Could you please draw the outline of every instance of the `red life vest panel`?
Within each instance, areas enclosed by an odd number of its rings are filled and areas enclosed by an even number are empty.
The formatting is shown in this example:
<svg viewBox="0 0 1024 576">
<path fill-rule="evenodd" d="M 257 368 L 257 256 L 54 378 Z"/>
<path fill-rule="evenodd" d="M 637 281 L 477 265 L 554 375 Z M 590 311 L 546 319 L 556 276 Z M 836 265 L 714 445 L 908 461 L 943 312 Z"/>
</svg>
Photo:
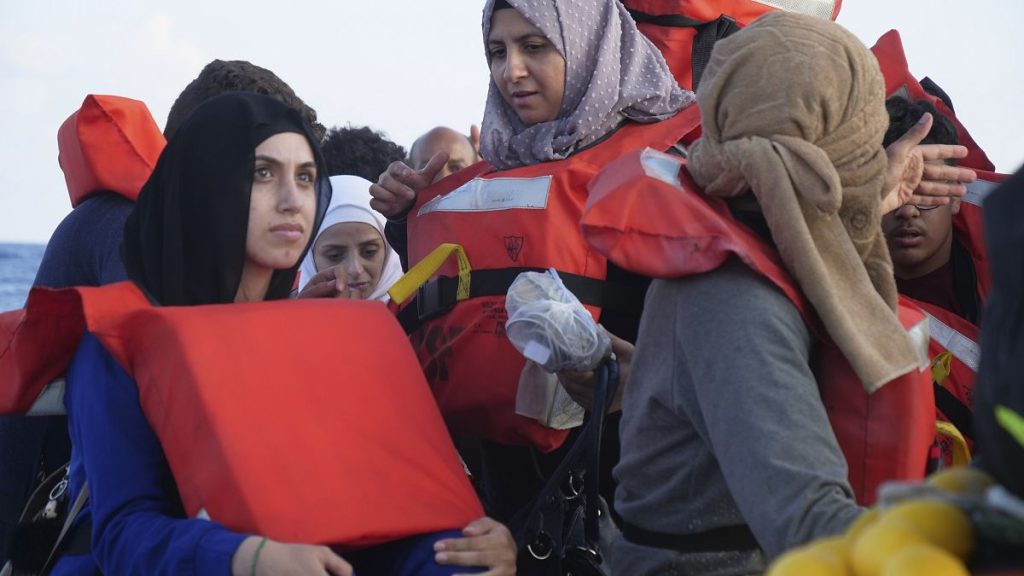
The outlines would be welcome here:
<svg viewBox="0 0 1024 576">
<path fill-rule="evenodd" d="M 125 310 L 149 305 L 137 289 L 125 289 L 125 283 L 119 283 L 118 298 L 92 297 L 94 293 L 102 289 L 93 287 L 59 290 L 38 287 L 31 289 L 25 308 L 0 314 L 0 414 L 26 414 L 46 386 L 63 376 L 76 351 L 83 332 L 93 330 L 108 319 L 123 314 Z M 112 289 L 102 294 L 114 293 Z"/>
<path fill-rule="evenodd" d="M 693 105 L 667 120 L 652 124 L 627 123 L 601 143 L 565 159 L 498 172 L 484 161 L 442 180 L 421 192 L 408 218 L 409 262 L 413 266 L 441 243 L 461 244 L 475 273 L 513 268 L 555 268 L 561 272 L 595 280 L 605 280 L 606 260 L 584 241 L 577 228 L 587 196 L 587 184 L 600 168 L 621 155 L 647 146 L 668 149 L 699 124 L 699 111 Z M 483 438 L 510 445 L 532 444 L 546 453 L 560 446 L 569 432 L 545 427 L 536 421 L 515 413 L 517 386 L 525 360 L 505 336 L 505 292 L 459 301 L 449 312 L 421 323 L 411 336 L 438 403 L 453 435 Z M 416 296 L 420 306 L 430 299 L 429 284 Z M 439 271 L 448 278 L 457 275 L 451 262 Z M 601 310 L 591 305 L 588 309 L 598 318 Z"/>
<path fill-rule="evenodd" d="M 607 166 L 591 183 L 591 193 L 582 222 L 584 236 L 616 265 L 639 273 L 665 279 L 713 271 L 732 255 L 781 289 L 800 312 L 820 343 L 814 367 L 823 401 L 850 470 L 850 480 L 859 502 L 866 504 L 874 502 L 878 485 L 885 480 L 916 480 L 924 477 L 930 447 L 935 437 L 933 389 L 929 375 L 922 367 L 883 385 L 876 393 L 868 394 L 839 349 L 825 335 L 801 291 L 782 264 L 775 249 L 733 216 L 723 200 L 704 196 L 683 167 L 684 160 L 651 149 L 625 156 Z M 924 315 L 907 301 L 901 299 L 899 316 L 903 325 L 918 341 L 923 356 L 926 336 Z"/>
<path fill-rule="evenodd" d="M 950 311 L 932 304 L 907 298 L 926 314 L 929 324 L 929 357 L 932 361 L 932 374 L 935 385 L 945 389 L 945 393 L 936 388 L 937 413 L 938 419 L 954 424 L 967 439 L 968 447 L 973 450 L 971 415 L 973 411 L 973 394 L 975 379 L 980 360 L 980 330 L 976 325 Z M 947 440 L 942 443 L 947 463 L 952 461 L 952 450 Z"/>
<path fill-rule="evenodd" d="M 80 301 L 79 318 L 138 383 L 141 406 L 167 457 L 187 514 L 194 516 L 204 509 L 209 517 L 236 531 L 260 534 L 282 541 L 361 547 L 440 530 L 459 529 L 483 514 L 403 331 L 383 304 L 363 301 L 287 301 L 183 307 L 151 307 L 131 282 L 106 287 L 33 292 L 26 316 L 64 309 L 68 301 Z M 63 336 L 77 343 L 82 331 Z"/>
<path fill-rule="evenodd" d="M 974 182 L 967 185 L 967 194 L 961 198 L 959 212 L 953 216 L 953 226 L 956 239 L 964 245 L 969 253 L 974 264 L 977 277 L 977 291 L 982 303 L 986 302 L 991 286 L 991 274 L 988 264 L 988 256 L 985 242 L 982 209 L 982 203 L 989 193 L 1008 177 L 1007 175 L 989 171 L 975 169 L 978 179 Z"/>
<path fill-rule="evenodd" d="M 139 101 L 118 96 L 88 95 L 83 102 L 81 108 L 70 116 L 58 130 L 59 163 L 64 174 L 72 206 L 76 206 L 96 192 L 112 191 L 134 201 L 143 185 L 148 179 L 166 142 L 145 104 Z"/>
<path fill-rule="evenodd" d="M 835 20 L 841 8 L 841 0 L 623 0 L 623 4 L 636 22 L 638 28 L 663 54 L 673 75 L 681 87 L 695 90 L 716 41 L 728 36 L 762 15 L 779 9 Z"/>
</svg>

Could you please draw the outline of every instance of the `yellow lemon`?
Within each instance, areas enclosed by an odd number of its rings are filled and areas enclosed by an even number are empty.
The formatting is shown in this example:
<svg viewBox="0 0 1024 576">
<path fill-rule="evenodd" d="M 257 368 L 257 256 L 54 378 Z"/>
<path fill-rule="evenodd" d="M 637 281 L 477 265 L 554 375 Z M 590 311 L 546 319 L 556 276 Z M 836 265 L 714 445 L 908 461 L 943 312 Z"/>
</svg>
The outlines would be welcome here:
<svg viewBox="0 0 1024 576">
<path fill-rule="evenodd" d="M 848 570 L 849 559 L 849 547 L 846 539 L 843 535 L 839 535 L 820 539 L 802 548 L 809 553 L 817 554 L 829 558 L 842 567 L 844 572 Z"/>
<path fill-rule="evenodd" d="M 846 545 L 848 551 L 852 549 L 856 541 L 866 528 L 870 526 L 876 522 L 880 515 L 877 508 L 872 507 L 858 517 L 850 526 L 845 533 Z"/>
<path fill-rule="evenodd" d="M 807 546 L 795 549 L 780 556 L 770 566 L 764 576 L 848 576 L 849 573 L 843 556 L 835 554 L 831 549 L 832 545 L 819 546 L 817 543 Z"/>
<path fill-rule="evenodd" d="M 989 487 L 995 484 L 995 480 L 988 474 L 976 468 L 969 466 L 961 466 L 957 467 L 944 469 L 933 474 L 927 478 L 926 484 L 957 494 L 970 495 L 980 495 Z"/>
<path fill-rule="evenodd" d="M 935 546 L 927 545 L 917 545 L 908 547 L 888 560 L 883 569 L 881 576 L 969 576 L 969 572 L 961 561 L 949 553 Z"/>
<path fill-rule="evenodd" d="M 864 529 L 852 547 L 850 554 L 850 564 L 856 576 L 879 576 L 887 560 L 906 547 L 923 544 L 927 544 L 927 540 L 912 527 L 897 520 L 884 521 L 880 520 Z"/>
<path fill-rule="evenodd" d="M 967 560 L 975 547 L 975 537 L 972 525 L 966 514 L 952 504 L 936 500 L 922 500 L 903 501 L 885 512 L 879 522 L 899 521 L 912 527 L 929 542 L 950 552 L 962 560 Z"/>
</svg>

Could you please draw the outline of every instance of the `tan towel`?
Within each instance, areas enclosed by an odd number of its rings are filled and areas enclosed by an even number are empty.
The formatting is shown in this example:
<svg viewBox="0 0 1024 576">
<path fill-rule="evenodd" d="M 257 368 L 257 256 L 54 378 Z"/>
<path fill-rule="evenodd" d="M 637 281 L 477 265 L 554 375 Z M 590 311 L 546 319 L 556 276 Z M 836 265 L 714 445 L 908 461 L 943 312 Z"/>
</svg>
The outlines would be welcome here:
<svg viewBox="0 0 1024 576">
<path fill-rule="evenodd" d="M 874 391 L 883 384 L 918 367 L 918 357 L 896 315 L 897 295 L 891 260 L 881 230 L 880 200 L 887 160 L 881 142 L 889 120 L 884 104 L 884 83 L 875 58 L 855 36 L 834 23 L 792 13 L 776 12 L 763 16 L 736 35 L 717 43 L 696 95 L 702 110 L 703 137 L 690 150 L 689 171 L 710 196 L 733 197 L 753 190 L 783 260 L 868 391 Z"/>
</svg>

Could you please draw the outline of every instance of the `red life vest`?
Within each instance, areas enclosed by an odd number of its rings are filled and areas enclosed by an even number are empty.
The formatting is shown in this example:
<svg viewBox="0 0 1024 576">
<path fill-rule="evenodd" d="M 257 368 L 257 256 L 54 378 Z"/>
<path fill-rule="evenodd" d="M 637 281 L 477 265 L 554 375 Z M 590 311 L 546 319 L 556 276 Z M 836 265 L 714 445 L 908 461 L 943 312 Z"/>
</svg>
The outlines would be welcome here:
<svg viewBox="0 0 1024 576">
<path fill-rule="evenodd" d="M 985 243 L 982 210 L 982 203 L 989 193 L 997 187 L 999 183 L 1006 179 L 1007 175 L 989 171 L 975 169 L 978 179 L 974 182 L 967 185 L 967 194 L 961 198 L 959 212 L 953 216 L 954 237 L 966 247 L 974 264 L 977 277 L 977 291 L 983 304 L 986 300 L 991 288 L 991 274 L 988 262 L 987 249 Z"/>
<path fill-rule="evenodd" d="M 591 183 L 591 193 L 582 222 L 585 237 L 615 264 L 644 275 L 670 279 L 712 271 L 730 257 L 735 257 L 769 280 L 792 301 L 820 343 L 814 367 L 823 401 L 838 441 L 848 463 L 850 481 L 860 503 L 869 504 L 875 501 L 878 485 L 887 480 L 915 480 L 923 478 L 935 431 L 933 390 L 929 375 L 923 368 L 897 378 L 869 395 L 840 351 L 818 325 L 813 310 L 778 258 L 775 248 L 733 217 L 725 201 L 701 195 L 679 158 L 649 150 L 625 156 L 606 167 Z M 900 301 L 899 318 L 924 353 L 926 332 L 923 313 L 906 301 Z"/>
<path fill-rule="evenodd" d="M 59 163 L 64 173 L 72 206 L 76 206 L 93 194 L 104 191 L 112 191 L 134 201 L 143 185 L 148 179 L 166 142 L 145 104 L 139 101 L 117 96 L 87 95 L 80 109 L 67 118 L 58 131 Z"/>
<path fill-rule="evenodd" d="M 937 389 L 937 414 L 940 420 L 953 423 L 968 439 L 968 446 L 974 448 L 969 436 L 974 435 L 970 425 L 970 414 L 973 410 L 973 392 L 976 375 L 980 360 L 980 330 L 976 325 L 950 311 L 933 304 L 907 298 L 926 314 L 929 324 L 929 356 L 933 363 L 932 373 L 936 386 L 940 386 L 950 394 L 945 400 L 938 397 L 942 392 Z M 946 455 L 951 457 L 950 450 L 943 449 Z M 965 419 L 963 411 L 968 411 Z"/>
<path fill-rule="evenodd" d="M 151 307 L 134 285 L 126 282 L 99 288 L 33 291 L 25 315 L 31 320 L 67 317 L 88 328 L 137 382 L 141 407 L 163 448 L 187 513 L 192 517 L 204 510 L 211 518 L 236 531 L 260 534 L 282 541 L 361 547 L 440 530 L 459 529 L 484 513 L 465 474 L 405 335 L 384 305 L 363 301 L 288 301 L 184 307 Z M 52 330 L 49 337 L 59 350 L 74 349 L 83 331 Z M 35 356 L 21 355 L 23 367 L 35 362 L 57 367 L 45 348 L 35 348 Z M 21 385 L 7 370 L 0 373 L 3 390 Z"/>
<path fill-rule="evenodd" d="M 680 86 L 694 90 L 706 65 L 715 42 L 731 34 L 766 13 L 781 9 L 835 20 L 841 8 L 841 0 L 623 0 L 623 4 L 636 22 L 638 28 L 663 54 L 670 69 Z"/>
<path fill-rule="evenodd" d="M 471 291 L 478 289 L 486 272 L 552 267 L 565 274 L 595 280 L 605 280 L 606 260 L 583 240 L 578 225 L 587 196 L 587 183 L 604 165 L 623 154 L 649 146 L 667 150 L 699 124 L 699 111 L 693 105 L 670 119 L 653 124 L 628 123 L 601 143 L 563 160 L 500 171 L 483 162 L 455 174 L 422 191 L 408 217 L 409 261 L 413 266 L 441 243 L 461 244 L 474 272 Z M 509 343 L 504 331 L 507 282 L 491 293 L 423 311 L 426 318 L 453 306 L 450 311 L 421 323 L 411 337 L 443 415 L 454 435 L 483 438 L 510 445 L 532 444 L 546 453 L 560 446 L 569 432 L 547 428 L 535 420 L 515 414 L 517 384 L 526 359 Z M 424 287 L 417 296 L 417 306 L 431 306 L 443 276 Z M 448 278 L 457 276 L 452 265 L 439 271 Z M 590 305 L 589 310 L 598 318 L 601 309 Z"/>
</svg>

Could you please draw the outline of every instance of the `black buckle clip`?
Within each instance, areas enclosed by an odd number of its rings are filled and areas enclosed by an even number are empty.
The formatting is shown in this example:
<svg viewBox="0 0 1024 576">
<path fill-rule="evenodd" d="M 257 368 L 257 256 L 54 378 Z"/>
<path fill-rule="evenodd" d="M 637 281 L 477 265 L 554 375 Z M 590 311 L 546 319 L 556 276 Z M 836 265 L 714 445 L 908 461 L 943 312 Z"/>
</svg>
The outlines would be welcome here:
<svg viewBox="0 0 1024 576">
<path fill-rule="evenodd" d="M 455 292 L 451 289 L 452 281 L 456 282 L 454 286 L 456 291 L 458 278 L 442 276 L 430 280 L 418 289 L 416 298 L 417 316 L 421 323 L 448 313 L 453 309 L 456 303 Z"/>
</svg>

